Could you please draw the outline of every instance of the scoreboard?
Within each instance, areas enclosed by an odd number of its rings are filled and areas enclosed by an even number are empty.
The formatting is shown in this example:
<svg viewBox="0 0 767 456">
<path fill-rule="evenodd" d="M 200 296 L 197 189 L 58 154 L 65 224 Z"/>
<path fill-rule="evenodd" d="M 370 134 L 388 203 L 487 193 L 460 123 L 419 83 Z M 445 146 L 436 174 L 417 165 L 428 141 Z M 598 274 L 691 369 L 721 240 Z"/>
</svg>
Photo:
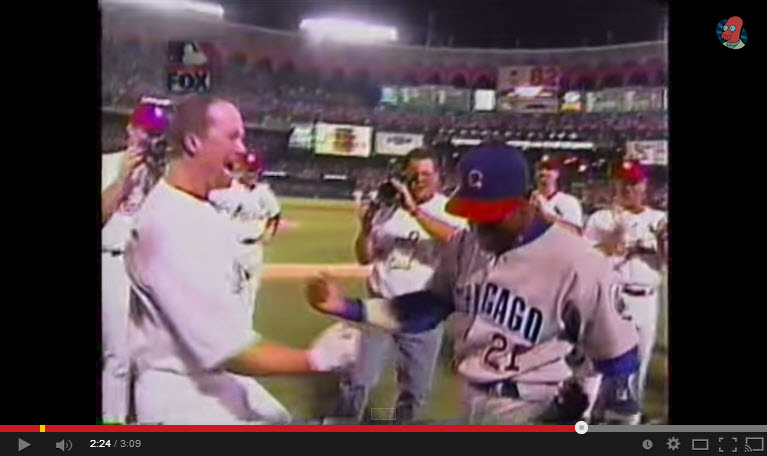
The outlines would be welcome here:
<svg viewBox="0 0 767 456">
<path fill-rule="evenodd" d="M 544 89 L 552 90 L 556 92 L 558 89 L 561 72 L 559 68 L 555 66 L 512 66 L 508 67 L 501 67 L 498 71 L 498 77 L 497 88 L 499 92 L 513 92 L 522 87 L 540 87 Z"/>
<path fill-rule="evenodd" d="M 499 68 L 497 85 L 498 93 L 498 110 L 522 113 L 556 113 L 559 108 L 558 92 L 561 72 L 559 68 L 554 66 L 512 66 Z"/>
</svg>

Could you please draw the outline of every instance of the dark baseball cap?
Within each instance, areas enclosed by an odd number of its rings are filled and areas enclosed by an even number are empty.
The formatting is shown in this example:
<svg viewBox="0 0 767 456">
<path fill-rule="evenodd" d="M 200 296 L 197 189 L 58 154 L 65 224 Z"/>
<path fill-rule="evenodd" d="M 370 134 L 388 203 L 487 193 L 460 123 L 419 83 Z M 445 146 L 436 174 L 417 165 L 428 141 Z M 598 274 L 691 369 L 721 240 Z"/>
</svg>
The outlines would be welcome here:
<svg viewBox="0 0 767 456">
<path fill-rule="evenodd" d="M 520 149 L 504 145 L 481 145 L 462 156 L 459 163 L 460 185 L 445 207 L 448 213 L 479 223 L 492 223 L 499 222 L 518 209 L 527 201 L 530 182 L 530 174 L 527 162 Z"/>
</svg>

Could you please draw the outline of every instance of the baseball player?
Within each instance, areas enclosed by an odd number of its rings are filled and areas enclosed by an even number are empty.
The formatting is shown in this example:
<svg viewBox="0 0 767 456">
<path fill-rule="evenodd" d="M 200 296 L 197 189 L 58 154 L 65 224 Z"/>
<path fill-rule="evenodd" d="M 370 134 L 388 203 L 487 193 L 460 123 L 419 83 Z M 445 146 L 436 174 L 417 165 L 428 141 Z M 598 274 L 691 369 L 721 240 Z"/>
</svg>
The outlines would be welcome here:
<svg viewBox="0 0 767 456">
<path fill-rule="evenodd" d="M 332 370 L 345 364 L 351 353 L 342 337 L 323 339 L 307 350 L 295 349 L 263 340 L 253 329 L 244 268 L 240 260 L 241 246 L 234 224 L 218 212 L 208 200 L 211 190 L 229 187 L 234 165 L 246 151 L 243 141 L 245 134 L 242 117 L 234 104 L 220 98 L 195 96 L 184 101 L 177 106 L 169 128 L 170 162 L 168 171 L 146 197 L 126 247 L 125 262 L 132 288 L 129 341 L 136 369 L 135 396 L 137 418 L 140 423 L 173 424 L 286 423 L 291 415 L 252 377 L 256 376 L 298 374 Z"/>
<path fill-rule="evenodd" d="M 250 296 L 249 300 L 254 303 L 260 286 L 263 266 L 263 245 L 269 242 L 276 232 L 279 223 L 281 206 L 267 182 L 259 182 L 259 177 L 263 167 L 259 154 L 254 150 L 248 152 L 235 166 L 235 174 L 239 176 L 232 180 L 231 187 L 224 189 L 217 189 L 210 192 L 209 199 L 214 206 L 233 220 L 240 232 L 239 239 L 242 246 L 242 263 L 248 278 Z"/>
<path fill-rule="evenodd" d="M 129 396 L 129 372 L 130 368 L 127 345 L 127 334 L 129 299 L 129 283 L 123 263 L 123 252 L 134 216 L 152 185 L 156 182 L 163 170 L 162 164 L 155 163 L 147 157 L 151 141 L 161 138 L 168 126 L 167 103 L 145 99 L 133 112 L 127 127 L 127 150 L 102 156 L 102 191 L 101 196 L 102 218 L 102 273 L 101 277 L 102 311 L 103 370 L 102 379 L 102 420 L 106 423 L 124 423 L 128 412 Z"/>
<path fill-rule="evenodd" d="M 554 223 L 559 223 L 566 227 L 571 229 L 580 234 L 583 227 L 583 212 L 579 200 L 574 196 L 558 190 L 558 181 L 562 167 L 561 160 L 545 156 L 538 165 L 537 174 L 537 188 L 533 193 L 532 202 L 538 206 L 543 217 Z"/>
<path fill-rule="evenodd" d="M 466 227 L 465 221 L 446 213 L 444 208 L 448 198 L 437 191 L 440 183 L 436 157 L 428 149 L 418 148 L 411 151 L 404 160 L 407 185 L 395 179 L 390 181 L 399 193 L 402 203 L 393 205 L 371 203 L 361 210 L 361 228 L 355 242 L 355 254 L 359 263 L 365 265 L 372 264 L 372 271 L 366 282 L 370 296 L 389 299 L 401 294 L 423 290 L 436 265 L 440 250 L 457 231 Z M 424 402 L 428 394 L 443 335 L 443 326 L 439 325 L 431 330 L 413 334 L 401 333 L 392 335 L 372 328 L 366 329 L 361 337 L 359 361 L 352 369 L 350 376 L 341 386 L 341 393 L 333 415 L 361 419 L 370 390 L 376 385 L 390 345 L 393 341 L 398 350 L 397 376 L 400 388 L 393 415 L 394 421 L 400 423 L 412 420 L 417 410 Z"/>
<path fill-rule="evenodd" d="M 470 219 L 471 230 L 459 232 L 444 249 L 436 269 L 425 290 L 389 298 L 356 299 L 344 297 L 339 287 L 325 276 L 312 279 L 306 287 L 308 302 L 319 311 L 353 321 L 366 323 L 394 332 L 412 333 L 428 330 L 447 318 L 448 332 L 454 342 L 455 366 L 461 379 L 463 411 L 470 423 L 530 423 L 554 418 L 577 421 L 585 406 L 582 393 L 576 402 L 569 393 L 558 398 L 559 389 L 572 373 L 564 359 L 575 344 L 582 346 L 603 377 L 596 409 L 611 422 L 633 423 L 639 407 L 631 384 L 638 368 L 637 336 L 631 323 L 618 312 L 620 291 L 615 274 L 606 258 L 579 236 L 545 220 L 530 202 L 528 167 L 520 150 L 498 145 L 482 145 L 463 156 L 459 165 L 461 185 L 448 202 L 447 212 Z"/>
<path fill-rule="evenodd" d="M 619 276 L 619 282 L 625 308 L 624 313 L 631 319 L 638 332 L 641 364 L 639 374 L 639 399 L 643 398 L 645 381 L 655 341 L 659 304 L 659 291 L 662 267 L 666 262 L 667 213 L 645 206 L 644 201 L 647 185 L 647 171 L 638 161 L 624 161 L 618 165 L 613 175 L 617 190 L 617 203 L 611 208 L 598 211 L 590 216 L 583 235 L 608 257 Z"/>
</svg>

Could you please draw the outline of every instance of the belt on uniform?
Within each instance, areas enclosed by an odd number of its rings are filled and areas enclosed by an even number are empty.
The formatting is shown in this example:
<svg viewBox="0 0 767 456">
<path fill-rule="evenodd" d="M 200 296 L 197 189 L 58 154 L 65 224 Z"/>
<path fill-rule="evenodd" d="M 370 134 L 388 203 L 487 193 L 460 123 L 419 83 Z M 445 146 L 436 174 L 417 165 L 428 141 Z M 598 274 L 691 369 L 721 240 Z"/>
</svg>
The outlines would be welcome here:
<svg viewBox="0 0 767 456">
<path fill-rule="evenodd" d="M 260 239 L 261 238 L 245 238 L 247 239 L 242 239 L 240 242 L 243 244 L 248 245 L 252 245 L 257 243 Z"/>
<path fill-rule="evenodd" d="M 505 380 L 489 383 L 470 383 L 473 387 L 482 391 L 490 396 L 499 397 L 506 397 L 519 399 L 520 397 L 519 391 L 516 382 L 509 380 Z"/>
<path fill-rule="evenodd" d="M 114 249 L 102 248 L 102 253 L 108 254 L 114 257 L 119 256 L 124 254 L 124 251 L 120 249 Z"/>
<path fill-rule="evenodd" d="M 655 293 L 654 288 L 638 288 L 626 286 L 622 287 L 622 292 L 628 295 L 638 297 L 649 296 Z"/>
</svg>

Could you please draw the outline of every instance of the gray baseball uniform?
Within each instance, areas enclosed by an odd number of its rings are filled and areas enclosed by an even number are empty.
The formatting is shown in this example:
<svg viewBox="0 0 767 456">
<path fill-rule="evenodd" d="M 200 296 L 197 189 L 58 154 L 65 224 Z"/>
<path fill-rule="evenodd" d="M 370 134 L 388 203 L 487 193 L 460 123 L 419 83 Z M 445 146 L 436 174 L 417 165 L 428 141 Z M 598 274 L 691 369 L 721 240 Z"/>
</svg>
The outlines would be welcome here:
<svg viewBox="0 0 767 456">
<path fill-rule="evenodd" d="M 348 300 L 342 316 L 348 319 L 370 323 L 393 332 L 416 332 L 431 329 L 448 317 L 448 331 L 454 343 L 455 363 L 462 382 L 464 414 L 474 422 L 526 423 L 535 421 L 550 404 L 562 382 L 572 374 L 564 359 L 577 343 L 609 380 L 603 382 L 602 401 L 606 409 L 621 413 L 634 413 L 636 405 L 628 392 L 637 367 L 637 336 L 632 325 L 619 312 L 620 288 L 617 278 L 608 261 L 585 240 L 562 228 L 538 221 L 515 248 L 497 256 L 481 251 L 475 233 L 466 231 L 455 237 L 443 252 L 435 272 L 425 291 L 403 295 L 390 299 Z"/>
</svg>

